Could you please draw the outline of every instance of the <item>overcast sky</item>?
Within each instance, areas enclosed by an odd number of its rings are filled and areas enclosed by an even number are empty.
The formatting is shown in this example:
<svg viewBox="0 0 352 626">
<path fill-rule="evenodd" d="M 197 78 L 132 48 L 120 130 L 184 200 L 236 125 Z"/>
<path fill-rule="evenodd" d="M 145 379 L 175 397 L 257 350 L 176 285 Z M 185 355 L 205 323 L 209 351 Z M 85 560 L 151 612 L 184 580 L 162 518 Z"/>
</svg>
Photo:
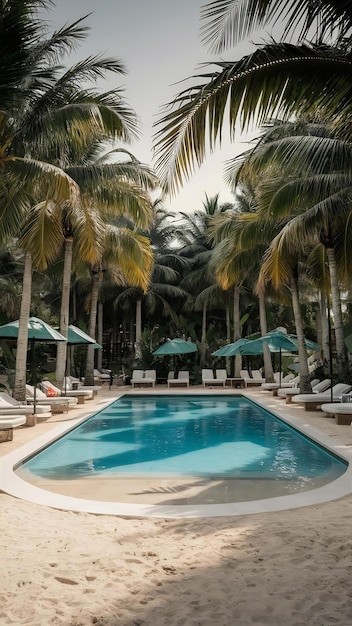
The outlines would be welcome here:
<svg viewBox="0 0 352 626">
<path fill-rule="evenodd" d="M 204 0 L 57 0 L 55 5 L 45 16 L 51 28 L 56 28 L 91 13 L 85 23 L 91 28 L 86 40 L 82 42 L 75 56 L 70 57 L 70 65 L 76 60 L 100 53 L 121 60 L 127 68 L 128 76 L 110 75 L 103 90 L 115 87 L 124 87 L 126 99 L 136 112 L 140 120 L 143 134 L 140 140 L 132 145 L 131 150 L 139 160 L 152 165 L 152 147 L 153 123 L 160 117 L 161 107 L 170 101 L 185 85 L 176 84 L 194 74 L 202 72 L 201 63 L 219 59 L 209 53 L 200 41 L 200 8 L 206 4 Z M 201 208 L 206 194 L 211 198 L 220 191 L 220 202 L 230 201 L 233 197 L 223 181 L 224 161 L 240 153 L 248 147 L 247 141 L 250 135 L 241 137 L 238 132 L 235 144 L 223 140 L 221 148 L 207 158 L 205 163 L 176 197 L 165 202 L 166 210 L 189 212 Z M 253 45 L 242 44 L 238 49 L 226 52 L 221 58 L 237 60 L 253 49 Z"/>
</svg>

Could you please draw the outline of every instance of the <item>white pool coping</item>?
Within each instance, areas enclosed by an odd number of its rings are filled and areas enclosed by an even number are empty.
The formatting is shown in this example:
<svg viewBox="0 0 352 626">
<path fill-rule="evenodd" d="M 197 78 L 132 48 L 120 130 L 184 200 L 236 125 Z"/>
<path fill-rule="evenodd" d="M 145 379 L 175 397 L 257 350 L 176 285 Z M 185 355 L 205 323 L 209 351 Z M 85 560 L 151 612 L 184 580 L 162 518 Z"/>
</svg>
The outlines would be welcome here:
<svg viewBox="0 0 352 626">
<path fill-rule="evenodd" d="M 267 407 L 265 403 L 249 397 L 252 401 L 292 426 L 348 463 L 346 471 L 341 477 L 322 487 L 296 494 L 252 501 L 218 504 L 196 504 L 192 505 L 121 503 L 76 498 L 47 491 L 25 481 L 16 474 L 14 469 L 25 459 L 86 419 L 87 415 L 71 420 L 69 425 L 64 421 L 56 428 L 0 458 L 0 490 L 19 499 L 61 510 L 128 517 L 171 518 L 190 518 L 236 516 L 284 510 L 320 504 L 352 494 L 352 451 L 350 446 L 339 443 L 315 428 L 290 415 L 283 414 L 281 406 L 279 412 Z M 199 395 L 199 391 L 188 389 L 182 392 Z M 148 395 L 160 395 L 159 390 L 154 392 L 148 391 Z M 116 398 L 108 401 L 105 406 L 116 400 Z M 93 410 L 91 416 L 99 411 Z M 129 395 L 141 395 L 136 394 L 129 392 Z M 169 395 L 174 395 L 170 389 Z"/>
</svg>

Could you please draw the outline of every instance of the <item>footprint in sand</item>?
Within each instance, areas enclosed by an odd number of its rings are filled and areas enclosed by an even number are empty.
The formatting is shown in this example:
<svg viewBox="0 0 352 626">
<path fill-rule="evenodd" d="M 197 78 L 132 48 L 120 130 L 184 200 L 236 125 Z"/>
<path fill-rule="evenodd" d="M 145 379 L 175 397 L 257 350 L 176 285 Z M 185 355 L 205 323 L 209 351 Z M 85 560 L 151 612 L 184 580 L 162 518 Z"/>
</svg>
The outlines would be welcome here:
<svg viewBox="0 0 352 626">
<path fill-rule="evenodd" d="M 61 577 L 54 577 L 56 578 L 54 579 L 63 584 L 74 585 L 78 585 L 78 582 L 72 580 L 67 578 Z"/>
</svg>

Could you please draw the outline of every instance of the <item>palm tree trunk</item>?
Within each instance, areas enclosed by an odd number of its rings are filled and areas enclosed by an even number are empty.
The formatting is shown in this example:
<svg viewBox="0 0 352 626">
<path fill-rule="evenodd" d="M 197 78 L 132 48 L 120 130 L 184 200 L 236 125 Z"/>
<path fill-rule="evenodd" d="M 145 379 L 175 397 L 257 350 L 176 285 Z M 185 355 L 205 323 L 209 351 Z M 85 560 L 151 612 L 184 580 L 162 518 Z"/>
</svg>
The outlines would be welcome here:
<svg viewBox="0 0 352 626">
<path fill-rule="evenodd" d="M 60 333 L 67 338 L 68 332 L 70 305 L 70 289 L 71 279 L 72 261 L 73 237 L 66 237 L 64 247 L 64 263 L 63 274 L 62 293 L 60 315 Z M 56 380 L 59 387 L 62 388 L 66 369 L 67 349 L 67 343 L 62 341 L 57 344 L 56 375 Z"/>
<path fill-rule="evenodd" d="M 103 344 L 103 312 L 104 308 L 102 302 L 98 302 L 98 313 L 97 336 L 97 343 L 102 346 Z M 97 367 L 100 372 L 102 368 L 102 352 L 103 354 L 102 348 L 98 348 L 100 349 L 97 349 Z"/>
<path fill-rule="evenodd" d="M 311 388 L 309 371 L 308 366 L 307 352 L 305 342 L 299 296 L 298 281 L 298 275 L 293 275 L 290 282 L 291 292 L 292 304 L 295 323 L 298 347 L 299 359 L 300 384 L 299 385 L 301 393 L 311 393 Z"/>
<path fill-rule="evenodd" d="M 207 307 L 206 303 L 203 304 L 202 323 L 202 331 L 201 344 L 200 365 L 201 368 L 204 368 L 206 351 L 206 338 L 207 316 Z"/>
<path fill-rule="evenodd" d="M 266 309 L 264 293 L 261 288 L 258 292 L 259 314 L 261 334 L 262 336 L 266 335 L 268 331 L 267 328 Z M 263 342 L 263 356 L 264 364 L 265 378 L 266 382 L 274 382 L 273 369 L 271 356 L 269 348 L 267 344 Z"/>
<path fill-rule="evenodd" d="M 135 334 L 135 358 L 138 362 L 142 356 L 141 346 L 142 324 L 142 300 L 139 298 L 136 302 L 136 329 Z"/>
<path fill-rule="evenodd" d="M 230 308 L 228 304 L 226 306 L 226 337 L 227 343 L 230 343 L 231 337 L 231 332 L 230 313 Z"/>
<path fill-rule="evenodd" d="M 20 312 L 16 356 L 16 360 L 15 377 L 13 395 L 18 401 L 25 401 L 26 397 L 26 369 L 27 359 L 28 337 L 28 322 L 30 314 L 32 275 L 32 260 L 30 254 L 26 252 L 24 262 L 23 287 Z"/>
<path fill-rule="evenodd" d="M 92 271 L 92 279 L 91 302 L 90 310 L 89 329 L 89 335 L 94 338 L 96 337 L 97 309 L 98 307 L 98 300 L 99 290 L 102 279 L 102 273 L 99 269 L 98 271 Z M 94 385 L 94 344 L 88 344 L 85 377 L 85 385 Z"/>
<path fill-rule="evenodd" d="M 317 333 L 317 340 L 321 347 L 321 353 L 323 364 L 324 370 L 327 375 L 330 375 L 330 357 L 329 326 L 327 314 L 328 307 L 327 302 L 327 298 L 326 293 L 320 292 L 320 302 L 319 309 L 320 325 L 321 329 L 320 338 Z"/>
<path fill-rule="evenodd" d="M 343 324 L 340 291 L 337 270 L 335 251 L 333 247 L 327 247 L 326 250 L 328 261 L 330 278 L 331 294 L 331 303 L 334 322 L 334 326 L 336 350 L 337 368 L 338 381 L 348 383 L 350 378 L 347 355 L 347 350 L 345 345 Z"/>
<path fill-rule="evenodd" d="M 240 289 L 239 285 L 235 285 L 233 292 L 233 308 L 234 330 L 234 342 L 238 340 L 241 336 L 240 313 Z M 234 376 L 240 378 L 240 373 L 242 362 L 242 355 L 235 355 L 235 367 Z"/>
<path fill-rule="evenodd" d="M 231 338 L 230 313 L 230 308 L 228 304 L 226 306 L 226 340 L 229 345 Z M 231 357 L 226 357 L 225 361 L 226 363 L 226 370 L 228 374 L 228 376 L 231 372 Z"/>
</svg>

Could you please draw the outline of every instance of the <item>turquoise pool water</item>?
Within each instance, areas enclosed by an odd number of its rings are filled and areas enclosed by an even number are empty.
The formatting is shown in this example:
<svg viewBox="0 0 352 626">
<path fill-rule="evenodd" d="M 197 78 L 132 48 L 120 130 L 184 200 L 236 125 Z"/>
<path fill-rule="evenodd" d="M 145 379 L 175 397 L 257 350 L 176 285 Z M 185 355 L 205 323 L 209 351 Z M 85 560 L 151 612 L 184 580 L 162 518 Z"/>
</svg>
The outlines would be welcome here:
<svg viewBox="0 0 352 626">
<path fill-rule="evenodd" d="M 230 396 L 157 396 L 147 395 L 143 396 L 124 396 L 93 416 L 24 463 L 20 467 L 36 476 L 54 480 L 66 480 L 91 477 L 168 477 L 177 476 L 224 480 L 229 479 L 251 479 L 248 484 L 253 481 L 281 481 L 292 484 L 292 491 L 307 490 L 334 480 L 346 472 L 347 464 L 247 398 L 236 395 Z"/>
</svg>

